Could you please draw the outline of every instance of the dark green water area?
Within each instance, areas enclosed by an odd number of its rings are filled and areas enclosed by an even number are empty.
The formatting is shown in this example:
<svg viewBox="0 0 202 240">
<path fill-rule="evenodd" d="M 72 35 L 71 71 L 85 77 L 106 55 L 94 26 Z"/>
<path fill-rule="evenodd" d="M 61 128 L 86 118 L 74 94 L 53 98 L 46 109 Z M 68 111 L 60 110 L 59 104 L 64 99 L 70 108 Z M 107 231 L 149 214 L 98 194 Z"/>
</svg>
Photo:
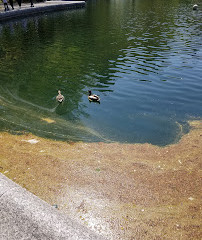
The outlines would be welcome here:
<svg viewBox="0 0 202 240">
<path fill-rule="evenodd" d="M 60 140 L 75 141 L 115 141 L 133 143 L 150 143 L 163 146 L 178 141 L 184 132 L 189 130 L 187 121 L 202 118 L 202 11 L 192 11 L 193 2 L 185 0 L 89 0 L 84 9 L 63 11 L 6 22 L 0 24 L 0 130 L 15 132 L 21 131 L 30 132 L 39 136 Z M 88 89 L 101 97 L 101 104 L 88 102 Z M 61 104 L 57 103 L 55 98 L 59 89 L 65 97 L 65 101 Z"/>
</svg>

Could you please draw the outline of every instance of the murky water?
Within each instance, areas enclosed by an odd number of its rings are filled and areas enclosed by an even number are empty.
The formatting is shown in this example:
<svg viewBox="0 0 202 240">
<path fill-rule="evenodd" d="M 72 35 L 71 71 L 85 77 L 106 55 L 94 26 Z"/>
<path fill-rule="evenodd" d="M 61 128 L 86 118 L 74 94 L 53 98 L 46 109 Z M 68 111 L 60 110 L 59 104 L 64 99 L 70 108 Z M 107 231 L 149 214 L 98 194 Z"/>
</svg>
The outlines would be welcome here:
<svg viewBox="0 0 202 240">
<path fill-rule="evenodd" d="M 87 8 L 74 11 L 67 11 L 44 15 L 5 23 L 0 25 L 0 130 L 28 131 L 41 136 L 57 139 L 76 141 L 97 141 L 146 142 L 163 145 L 177 141 L 187 128 L 186 122 L 191 119 L 201 118 L 202 114 L 202 68 L 201 23 L 202 15 L 201 11 L 192 11 L 192 3 L 186 0 L 182 1 L 118 0 L 87 1 Z M 89 103 L 87 97 L 89 88 L 101 97 L 101 104 Z M 55 99 L 59 88 L 65 97 L 65 102 L 59 105 Z"/>
</svg>

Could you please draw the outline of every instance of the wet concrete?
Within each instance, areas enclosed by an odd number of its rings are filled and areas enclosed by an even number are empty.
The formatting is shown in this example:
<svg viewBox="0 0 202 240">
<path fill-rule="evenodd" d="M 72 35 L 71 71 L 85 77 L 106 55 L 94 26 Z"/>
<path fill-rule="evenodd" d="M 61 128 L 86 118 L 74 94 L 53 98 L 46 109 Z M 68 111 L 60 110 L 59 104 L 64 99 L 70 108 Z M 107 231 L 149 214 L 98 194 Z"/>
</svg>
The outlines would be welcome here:
<svg viewBox="0 0 202 240">
<path fill-rule="evenodd" d="M 201 193 L 202 127 L 202 121 L 195 121 L 190 123 L 191 131 L 182 137 L 179 143 L 163 147 L 154 146 L 149 144 L 90 143 L 71 143 L 49 140 L 37 137 L 30 134 L 16 135 L 5 133 L 0 133 L 0 171 L 11 179 L 52 205 L 57 205 L 59 211 L 66 213 L 72 219 L 82 224 L 95 232 L 104 236 L 108 239 L 130 239 L 201 239 Z"/>
</svg>

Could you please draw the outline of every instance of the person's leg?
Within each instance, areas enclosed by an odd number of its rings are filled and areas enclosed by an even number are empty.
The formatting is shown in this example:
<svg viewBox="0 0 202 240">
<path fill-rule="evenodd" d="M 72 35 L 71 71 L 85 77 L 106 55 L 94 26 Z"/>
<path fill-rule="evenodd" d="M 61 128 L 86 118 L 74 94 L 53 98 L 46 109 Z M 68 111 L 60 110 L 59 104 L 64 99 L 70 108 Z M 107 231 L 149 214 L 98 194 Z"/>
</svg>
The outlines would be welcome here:
<svg viewBox="0 0 202 240">
<path fill-rule="evenodd" d="M 31 6 L 32 7 L 34 7 L 33 0 L 30 0 Z"/>
<path fill-rule="evenodd" d="M 9 0 L 10 6 L 11 4 L 12 9 L 14 9 L 13 2 L 13 0 Z"/>
<path fill-rule="evenodd" d="M 21 8 L 21 0 L 16 0 L 20 8 Z"/>
<path fill-rule="evenodd" d="M 9 9 L 8 5 L 9 4 L 5 3 L 4 4 L 5 11 L 8 11 Z"/>
<path fill-rule="evenodd" d="M 8 4 L 4 3 L 5 12 L 7 10 L 6 5 Z"/>
</svg>

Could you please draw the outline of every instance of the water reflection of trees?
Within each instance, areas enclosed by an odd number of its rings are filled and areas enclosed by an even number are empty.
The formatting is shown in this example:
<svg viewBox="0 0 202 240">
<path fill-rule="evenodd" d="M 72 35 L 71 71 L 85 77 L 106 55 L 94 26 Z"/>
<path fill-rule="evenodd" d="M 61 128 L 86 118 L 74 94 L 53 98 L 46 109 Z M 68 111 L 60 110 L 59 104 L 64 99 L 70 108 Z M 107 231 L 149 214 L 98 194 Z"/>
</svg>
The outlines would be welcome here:
<svg viewBox="0 0 202 240">
<path fill-rule="evenodd" d="M 132 45 L 137 49 L 140 42 L 142 47 L 145 47 L 145 51 L 150 54 L 157 52 L 153 47 L 167 46 L 166 38 L 162 35 L 167 31 L 173 20 L 171 15 L 162 12 L 162 5 L 165 1 L 137 1 L 128 0 L 124 1 L 101 1 L 89 1 L 89 7 L 78 14 L 74 13 L 59 15 L 44 17 L 37 17 L 30 19 L 19 20 L 19 24 L 11 23 L 3 27 L 1 31 L 1 44 L 0 55 L 3 69 L 11 71 L 16 66 L 19 70 L 22 62 L 32 66 L 33 71 L 26 74 L 31 78 L 27 79 L 31 85 L 39 84 L 31 79 L 34 71 L 40 71 L 40 84 L 47 88 L 51 88 L 52 92 L 59 87 L 64 87 L 66 81 L 68 81 L 72 88 L 76 80 L 78 83 L 74 91 L 79 87 L 77 94 L 81 92 L 85 85 L 93 88 L 99 82 L 97 87 L 106 91 L 109 85 L 114 83 L 113 72 L 111 69 L 116 66 L 116 62 L 119 55 L 126 53 L 119 50 L 126 49 Z M 59 86 L 57 81 L 51 80 L 51 84 L 48 84 L 53 75 L 55 78 L 60 77 Z M 39 94 L 39 88 L 33 86 L 33 92 Z M 177 5 L 179 1 L 174 0 L 169 3 Z M 21 71 L 27 71 L 28 66 L 23 66 Z M 148 37 L 144 36 L 146 31 Z M 33 63 L 33 56 L 36 56 Z M 82 82 L 85 78 L 85 84 Z M 168 37 L 172 37 L 171 33 Z M 136 53 L 141 54 L 141 51 Z"/>
</svg>

